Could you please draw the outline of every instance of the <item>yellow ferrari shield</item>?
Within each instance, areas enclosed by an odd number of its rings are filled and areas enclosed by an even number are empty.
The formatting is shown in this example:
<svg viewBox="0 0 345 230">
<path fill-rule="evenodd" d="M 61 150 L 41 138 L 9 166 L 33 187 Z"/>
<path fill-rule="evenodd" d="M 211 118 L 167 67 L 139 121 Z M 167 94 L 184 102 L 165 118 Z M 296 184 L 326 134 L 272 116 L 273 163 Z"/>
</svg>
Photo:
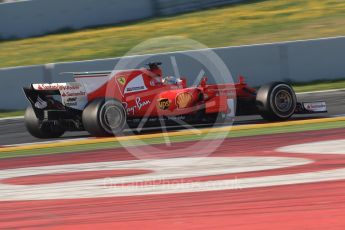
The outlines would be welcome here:
<svg viewBox="0 0 345 230">
<path fill-rule="evenodd" d="M 118 77 L 117 79 L 120 84 L 124 85 L 126 83 L 126 79 L 123 77 Z"/>
</svg>

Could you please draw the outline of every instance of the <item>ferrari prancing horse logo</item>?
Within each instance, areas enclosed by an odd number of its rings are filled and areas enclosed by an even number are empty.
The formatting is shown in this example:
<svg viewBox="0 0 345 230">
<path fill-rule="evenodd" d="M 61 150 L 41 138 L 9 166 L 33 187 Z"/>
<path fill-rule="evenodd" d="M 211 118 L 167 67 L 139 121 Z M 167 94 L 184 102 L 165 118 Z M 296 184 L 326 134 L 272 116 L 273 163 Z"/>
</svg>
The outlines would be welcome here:
<svg viewBox="0 0 345 230">
<path fill-rule="evenodd" d="M 126 79 L 123 77 L 118 77 L 117 79 L 120 84 L 123 85 L 126 83 Z"/>
</svg>

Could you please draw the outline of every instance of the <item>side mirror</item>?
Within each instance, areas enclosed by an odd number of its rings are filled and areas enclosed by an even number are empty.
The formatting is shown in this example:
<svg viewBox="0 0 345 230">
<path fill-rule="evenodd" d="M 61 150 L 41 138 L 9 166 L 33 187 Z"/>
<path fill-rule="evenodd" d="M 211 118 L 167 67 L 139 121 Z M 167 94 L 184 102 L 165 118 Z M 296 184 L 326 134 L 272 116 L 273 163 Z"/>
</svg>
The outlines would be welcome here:
<svg viewBox="0 0 345 230">
<path fill-rule="evenodd" d="M 180 78 L 182 87 L 185 88 L 187 88 L 187 82 L 186 78 Z"/>
<path fill-rule="evenodd" d="M 200 85 L 202 88 L 205 88 L 207 83 L 208 78 L 206 77 L 205 77 L 201 80 Z"/>
<path fill-rule="evenodd" d="M 245 80 L 244 76 L 240 75 L 239 76 L 239 84 L 245 84 Z"/>
</svg>

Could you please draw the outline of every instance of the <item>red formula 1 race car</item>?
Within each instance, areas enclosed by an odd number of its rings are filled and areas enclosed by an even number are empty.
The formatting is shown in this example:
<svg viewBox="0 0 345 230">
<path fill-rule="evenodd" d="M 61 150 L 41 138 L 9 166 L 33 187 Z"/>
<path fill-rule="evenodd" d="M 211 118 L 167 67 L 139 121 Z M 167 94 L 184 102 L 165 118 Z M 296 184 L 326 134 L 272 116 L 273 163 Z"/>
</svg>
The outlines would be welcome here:
<svg viewBox="0 0 345 230">
<path fill-rule="evenodd" d="M 106 136 L 120 134 L 125 127 L 137 127 L 143 124 L 161 125 L 171 122 L 182 124 L 179 122 L 214 122 L 217 118 L 222 120 L 237 115 L 243 115 L 260 114 L 264 119 L 272 121 L 289 119 L 294 113 L 303 113 L 326 112 L 326 106 L 324 102 L 301 103 L 297 101 L 294 91 L 290 85 L 282 82 L 275 82 L 261 87 L 257 90 L 248 86 L 241 77 L 239 82 L 235 84 L 207 84 L 207 78 L 203 78 L 197 86 L 187 87 L 186 80 L 173 77 L 163 77 L 160 63 L 150 63 L 147 68 L 106 72 L 96 72 L 74 73 L 75 82 L 68 83 L 34 84 L 24 88 L 25 94 L 31 105 L 27 109 L 25 115 L 25 121 L 28 131 L 34 136 L 40 138 L 52 138 L 61 136 L 65 131 L 78 131 L 85 130 L 94 136 Z"/>
</svg>

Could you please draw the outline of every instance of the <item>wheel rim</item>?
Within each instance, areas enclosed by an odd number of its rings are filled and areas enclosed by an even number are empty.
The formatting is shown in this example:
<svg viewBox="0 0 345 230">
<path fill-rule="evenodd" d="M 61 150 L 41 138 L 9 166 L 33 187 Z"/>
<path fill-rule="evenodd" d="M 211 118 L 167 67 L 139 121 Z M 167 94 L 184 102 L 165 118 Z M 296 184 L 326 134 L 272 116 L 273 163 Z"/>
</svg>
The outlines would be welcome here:
<svg viewBox="0 0 345 230">
<path fill-rule="evenodd" d="M 281 112 L 285 113 L 290 111 L 293 104 L 293 99 L 290 93 L 286 90 L 279 90 L 276 95 L 274 100 L 276 108 Z"/>
<path fill-rule="evenodd" d="M 107 127 L 107 128 L 111 130 L 115 130 L 119 128 L 121 126 L 122 122 L 122 112 L 118 107 L 114 106 L 110 106 L 105 109 L 103 117 L 104 123 Z"/>
</svg>

